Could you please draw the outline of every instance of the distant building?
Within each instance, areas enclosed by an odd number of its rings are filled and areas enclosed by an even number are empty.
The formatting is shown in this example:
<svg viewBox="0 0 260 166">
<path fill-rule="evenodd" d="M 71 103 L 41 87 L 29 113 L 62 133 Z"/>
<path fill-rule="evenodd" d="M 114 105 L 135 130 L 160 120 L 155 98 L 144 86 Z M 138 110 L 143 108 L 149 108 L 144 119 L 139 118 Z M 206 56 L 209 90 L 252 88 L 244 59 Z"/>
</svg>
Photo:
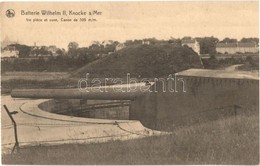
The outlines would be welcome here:
<svg viewBox="0 0 260 166">
<path fill-rule="evenodd" d="M 104 47 L 108 47 L 106 46 L 113 44 L 113 41 L 111 40 L 106 40 L 101 43 Z"/>
<path fill-rule="evenodd" d="M 259 52 L 259 50 L 257 44 L 253 42 L 239 42 L 235 43 L 217 43 L 216 47 L 216 51 L 219 53 L 226 54 L 245 53 L 255 53 Z"/>
<path fill-rule="evenodd" d="M 18 57 L 19 51 L 17 50 L 16 49 L 14 46 L 9 46 L 5 47 L 2 51 L 1 49 L 1 58 L 7 58 L 14 57 Z"/>
<path fill-rule="evenodd" d="M 53 56 L 57 56 L 57 53 L 55 53 L 59 50 L 58 49 L 55 45 L 52 45 L 48 47 L 48 51 L 52 53 Z"/>
<path fill-rule="evenodd" d="M 32 51 L 33 50 L 41 49 L 41 46 L 37 46 L 36 43 L 37 42 L 34 42 L 34 46 L 31 47 Z"/>
<path fill-rule="evenodd" d="M 118 44 L 115 49 L 115 51 L 118 51 L 126 47 L 125 44 Z"/>
<path fill-rule="evenodd" d="M 150 45 L 150 41 L 148 40 L 142 40 L 142 44 L 145 45 Z"/>
<path fill-rule="evenodd" d="M 42 57 L 57 56 L 57 55 L 56 51 L 59 49 L 54 45 L 48 46 L 37 46 L 35 42 L 34 45 L 35 46 L 31 46 L 31 51 L 29 57 Z"/>
<path fill-rule="evenodd" d="M 8 46 L 9 45 L 13 44 L 17 44 L 19 42 L 17 41 L 12 41 L 8 39 L 10 38 L 6 37 L 5 38 L 2 42 L 1 40 L 1 47 L 2 49 Z"/>
<path fill-rule="evenodd" d="M 184 37 L 182 40 L 182 46 L 186 46 L 185 45 L 193 49 L 193 51 L 197 53 L 199 56 L 200 54 L 200 45 L 198 41 L 197 40 L 190 37 Z"/>
<path fill-rule="evenodd" d="M 19 51 L 13 46 L 9 46 L 12 44 L 16 44 L 19 42 L 12 41 L 8 39 L 10 38 L 6 37 L 5 38 L 2 42 L 1 40 L 1 58 L 7 58 L 14 57 L 18 57 Z"/>
</svg>

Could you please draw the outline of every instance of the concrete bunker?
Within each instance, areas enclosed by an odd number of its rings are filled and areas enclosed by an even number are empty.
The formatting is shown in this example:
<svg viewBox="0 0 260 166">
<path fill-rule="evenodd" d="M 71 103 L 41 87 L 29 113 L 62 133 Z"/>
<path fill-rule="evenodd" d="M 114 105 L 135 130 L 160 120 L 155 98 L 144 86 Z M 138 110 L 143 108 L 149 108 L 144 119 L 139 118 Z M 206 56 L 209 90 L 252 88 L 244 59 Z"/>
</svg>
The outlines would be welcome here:
<svg viewBox="0 0 260 166">
<path fill-rule="evenodd" d="M 163 91 L 163 86 L 169 87 L 170 81 L 166 82 L 165 84 L 161 82 L 157 82 L 155 86 L 158 92 L 150 93 L 142 96 L 138 96 L 131 104 L 130 119 L 140 120 L 142 124 L 148 127 L 158 129 L 163 129 L 186 124 L 195 123 L 199 121 L 212 120 L 225 116 L 230 116 L 239 114 L 245 111 L 259 111 L 259 79 L 257 73 L 243 72 L 230 72 L 219 70 L 192 69 L 177 73 L 176 78 L 184 81 L 184 86 L 185 92 L 183 92 L 183 87 L 182 83 L 177 83 L 177 92 L 169 92 L 169 90 Z"/>
<path fill-rule="evenodd" d="M 125 91 L 129 85 L 114 85 L 122 89 L 115 91 L 114 86 L 102 87 L 103 92 L 97 91 L 82 92 L 77 89 L 61 89 L 49 90 L 43 89 L 21 90 L 16 90 L 12 91 L 12 97 L 33 98 L 64 99 L 76 99 L 99 100 L 131 100 L 129 108 L 129 120 L 139 120 L 144 126 L 155 129 L 163 129 L 174 126 L 182 125 L 188 123 L 193 123 L 202 120 L 215 119 L 220 116 L 235 115 L 245 110 L 258 110 L 259 104 L 258 97 L 259 99 L 259 81 L 258 74 L 253 74 L 249 72 L 213 70 L 197 69 L 189 69 L 175 74 L 174 77 L 166 78 L 162 81 L 159 80 L 150 85 L 143 83 L 136 83 L 136 89 L 131 91 Z M 175 88 L 170 89 L 172 86 Z M 164 89 L 166 86 L 166 92 Z"/>
</svg>

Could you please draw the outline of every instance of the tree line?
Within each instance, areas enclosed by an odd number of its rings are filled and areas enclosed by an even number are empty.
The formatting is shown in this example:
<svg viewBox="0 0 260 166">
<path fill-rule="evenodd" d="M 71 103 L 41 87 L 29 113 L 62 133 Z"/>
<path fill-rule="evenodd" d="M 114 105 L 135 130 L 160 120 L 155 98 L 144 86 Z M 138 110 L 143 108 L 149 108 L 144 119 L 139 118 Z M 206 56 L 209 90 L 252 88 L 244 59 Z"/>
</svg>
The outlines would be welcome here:
<svg viewBox="0 0 260 166">
<path fill-rule="evenodd" d="M 94 41 L 92 43 L 89 47 L 79 47 L 79 44 L 76 42 L 70 42 L 68 45 L 68 51 L 64 51 L 66 50 L 62 48 L 57 48 L 55 52 L 55 53 L 49 51 L 47 46 L 42 46 L 38 48 L 34 48 L 33 46 L 29 46 L 20 44 L 13 44 L 9 46 L 14 46 L 19 52 L 19 58 L 25 58 L 31 56 L 29 55 L 38 56 L 47 56 L 45 55 L 54 56 L 59 56 L 57 55 L 65 56 L 69 56 L 81 58 L 86 56 L 90 57 L 107 54 L 111 52 L 114 52 L 116 47 L 119 43 L 118 41 L 114 41 L 110 40 L 106 42 L 102 42 Z M 224 38 L 223 40 L 219 40 L 219 39 L 213 36 L 209 37 L 195 37 L 195 39 L 199 42 L 200 46 L 200 53 L 203 54 L 212 54 L 216 53 L 216 44 L 219 43 L 235 43 L 239 41 L 238 40 L 233 38 Z M 155 38 L 149 38 L 137 40 L 127 40 L 124 42 L 125 46 L 136 45 L 141 44 L 145 42 L 149 42 L 149 44 L 160 44 L 169 43 L 174 44 L 177 46 L 181 46 L 181 43 L 184 38 L 174 38 L 170 37 L 172 38 L 168 40 L 158 40 Z M 259 38 L 243 38 L 238 42 L 254 42 L 257 44 L 259 43 Z"/>
<path fill-rule="evenodd" d="M 66 52 L 64 48 L 56 48 L 55 52 L 49 50 L 47 46 L 36 47 L 19 44 L 15 44 L 9 45 L 15 47 L 19 52 L 19 58 L 15 59 L 12 61 L 2 60 L 2 71 L 45 71 L 43 70 L 52 71 L 65 71 L 72 70 L 76 69 L 103 57 L 114 53 L 118 44 L 121 44 L 117 41 L 110 40 L 102 42 L 93 41 L 91 45 L 87 47 L 79 47 L 79 44 L 76 42 L 72 42 L 68 43 L 68 47 Z M 216 44 L 220 42 L 221 43 L 233 43 L 239 40 L 231 38 L 226 38 L 220 41 L 217 37 L 212 36 L 210 37 L 196 37 L 195 39 L 199 42 L 200 46 L 200 54 L 216 54 Z M 123 43 L 126 47 L 136 45 L 141 45 L 148 42 L 151 45 L 158 45 L 171 44 L 177 47 L 181 47 L 182 42 L 183 38 L 174 38 L 170 37 L 172 38 L 168 40 L 159 40 L 155 38 L 151 38 L 131 40 L 127 40 Z M 259 38 L 242 38 L 239 42 L 252 42 L 259 43 Z M 34 59 L 26 60 L 18 60 L 21 58 L 25 59 L 32 56 L 33 55 Z"/>
</svg>

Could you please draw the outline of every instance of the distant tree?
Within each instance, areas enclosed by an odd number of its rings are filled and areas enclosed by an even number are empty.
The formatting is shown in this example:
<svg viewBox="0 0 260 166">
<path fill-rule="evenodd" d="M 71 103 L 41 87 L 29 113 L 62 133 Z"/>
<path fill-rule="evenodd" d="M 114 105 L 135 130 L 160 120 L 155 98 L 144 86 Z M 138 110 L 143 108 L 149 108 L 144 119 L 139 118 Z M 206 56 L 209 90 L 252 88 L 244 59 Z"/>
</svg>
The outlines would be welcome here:
<svg viewBox="0 0 260 166">
<path fill-rule="evenodd" d="M 37 56 L 45 55 L 49 55 L 53 54 L 49 51 L 48 51 L 47 47 L 43 47 L 45 46 L 41 47 L 39 50 L 38 48 L 31 51 L 30 54 Z"/>
<path fill-rule="evenodd" d="M 179 38 L 175 39 L 177 38 L 170 37 L 172 38 L 167 42 L 173 44 L 174 44 L 178 46 L 181 46 L 181 39 Z"/>
<path fill-rule="evenodd" d="M 92 41 L 92 44 L 99 45 L 100 45 L 102 44 L 98 41 Z"/>
<path fill-rule="evenodd" d="M 78 55 L 77 64 L 78 66 L 82 66 L 95 60 L 96 58 L 96 54 L 93 53 L 91 49 L 90 51 L 89 48 L 85 47 L 81 48 L 79 48 L 78 51 Z"/>
<path fill-rule="evenodd" d="M 92 45 L 89 46 L 90 49 L 94 50 L 98 50 L 102 48 L 100 44 L 98 43 L 100 42 L 93 42 Z"/>
<path fill-rule="evenodd" d="M 160 41 L 155 38 L 146 38 L 142 40 L 146 42 L 147 42 L 147 41 L 151 43 L 149 44 L 156 44 L 162 42 Z"/>
<path fill-rule="evenodd" d="M 203 54 L 215 54 L 216 52 L 216 45 L 219 41 L 219 39 L 212 36 L 211 37 L 197 38 L 195 39 L 199 42 L 200 46 L 200 53 Z"/>
<path fill-rule="evenodd" d="M 110 41 L 110 43 L 106 45 L 105 50 L 104 48 L 104 53 L 114 52 L 116 47 L 119 43 L 118 41 Z"/>
<path fill-rule="evenodd" d="M 64 54 L 64 53 L 61 49 L 57 49 L 56 52 L 57 55 L 60 56 L 58 55 L 63 56 Z"/>
<path fill-rule="evenodd" d="M 78 46 L 79 46 L 77 42 L 70 42 L 68 45 L 68 56 L 74 57 L 77 56 L 77 52 Z"/>
<path fill-rule="evenodd" d="M 181 39 L 182 40 L 191 40 L 193 38 L 189 36 L 186 36 Z"/>
<path fill-rule="evenodd" d="M 68 50 L 75 49 L 77 49 L 79 45 L 78 44 L 77 42 L 70 42 L 68 45 Z"/>
<path fill-rule="evenodd" d="M 243 38 L 239 41 L 242 42 L 255 42 L 257 45 L 259 42 L 259 38 Z"/>
<path fill-rule="evenodd" d="M 127 46 L 129 46 L 133 44 L 133 41 L 131 40 L 126 40 L 124 44 Z"/>
<path fill-rule="evenodd" d="M 30 53 L 31 49 L 31 47 L 26 45 L 14 44 L 9 45 L 15 47 L 15 49 L 19 51 L 19 55 L 18 53 L 19 58 L 21 58 L 28 57 Z"/>
<path fill-rule="evenodd" d="M 237 41 L 237 39 L 233 39 L 226 37 L 228 38 L 224 38 L 221 42 L 220 40 L 220 43 L 236 43 Z"/>
<path fill-rule="evenodd" d="M 246 60 L 249 64 L 250 66 L 256 69 L 259 69 L 259 62 L 257 60 L 253 60 L 255 59 L 251 56 L 248 56 L 247 55 Z"/>
<path fill-rule="evenodd" d="M 142 40 L 127 40 L 124 44 L 127 46 L 135 45 L 139 45 L 142 44 Z"/>
</svg>

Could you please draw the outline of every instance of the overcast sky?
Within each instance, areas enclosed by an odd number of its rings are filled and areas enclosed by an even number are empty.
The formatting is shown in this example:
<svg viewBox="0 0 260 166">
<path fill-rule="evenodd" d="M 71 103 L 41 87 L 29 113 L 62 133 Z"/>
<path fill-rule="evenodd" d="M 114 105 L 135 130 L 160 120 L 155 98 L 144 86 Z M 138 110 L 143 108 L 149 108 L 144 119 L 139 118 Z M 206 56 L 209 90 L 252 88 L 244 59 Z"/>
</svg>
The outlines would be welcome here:
<svg viewBox="0 0 260 166">
<path fill-rule="evenodd" d="M 258 17 L 258 2 L 220 2 L 130 2 L 110 2 L 66 3 L 9 3 L 1 3 L 1 40 L 7 37 L 11 40 L 26 44 L 33 45 L 35 41 L 37 45 L 55 45 L 59 47 L 67 48 L 69 41 L 75 41 L 79 43 L 80 47 L 87 46 L 94 40 L 100 41 L 107 40 L 116 40 L 122 42 L 128 39 L 138 39 L 154 37 L 158 39 L 169 39 L 171 36 L 175 38 L 186 36 L 198 37 L 209 36 L 214 36 L 219 38 L 230 37 L 240 39 L 243 37 L 259 37 L 258 26 L 259 26 Z M 31 23 L 26 21 L 26 18 L 58 18 L 59 21 L 62 18 L 86 18 L 86 16 L 72 16 L 68 17 L 62 16 L 29 16 L 21 15 L 21 10 L 28 11 L 39 11 L 43 10 L 60 11 L 66 10 L 81 11 L 88 11 L 97 10 L 102 12 L 102 16 L 96 16 L 97 22 L 92 22 L 70 23 L 60 22 L 56 23 L 44 22 Z M 15 17 L 9 18 L 5 16 L 6 9 L 13 9 L 16 13 Z"/>
</svg>

